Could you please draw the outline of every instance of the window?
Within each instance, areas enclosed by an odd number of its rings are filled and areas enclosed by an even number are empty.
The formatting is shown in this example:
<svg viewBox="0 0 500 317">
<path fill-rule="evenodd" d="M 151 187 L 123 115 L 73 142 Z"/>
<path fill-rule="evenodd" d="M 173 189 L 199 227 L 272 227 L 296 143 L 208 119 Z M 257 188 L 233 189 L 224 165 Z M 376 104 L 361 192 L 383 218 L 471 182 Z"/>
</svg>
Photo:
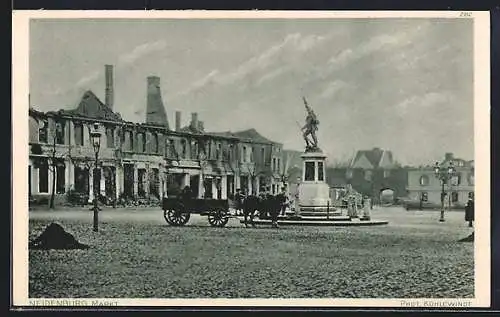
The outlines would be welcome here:
<svg viewBox="0 0 500 317">
<path fill-rule="evenodd" d="M 263 148 L 265 147 L 261 148 L 261 160 L 263 164 L 265 161 L 265 148 Z"/>
<path fill-rule="evenodd" d="M 227 158 L 229 162 L 232 162 L 233 156 L 233 145 L 231 144 L 229 144 L 228 149 L 228 154 Z"/>
<path fill-rule="evenodd" d="M 324 181 L 324 171 L 323 162 L 318 162 L 318 181 Z"/>
<path fill-rule="evenodd" d="M 390 170 L 384 170 L 384 178 L 386 178 L 390 177 Z"/>
<path fill-rule="evenodd" d="M 420 178 L 419 182 L 421 186 L 425 186 L 429 185 L 429 177 L 426 175 L 422 175 Z"/>
<path fill-rule="evenodd" d="M 141 168 L 137 170 L 138 176 L 138 196 L 143 198 L 144 197 L 146 196 L 146 169 L 143 169 Z"/>
<path fill-rule="evenodd" d="M 89 191 L 89 170 L 86 168 L 81 168 L 75 165 L 74 170 L 75 183 L 74 187 L 76 192 L 83 193 L 88 193 Z"/>
<path fill-rule="evenodd" d="M 469 192 L 468 195 L 469 200 L 470 199 L 474 199 L 474 192 Z"/>
<path fill-rule="evenodd" d="M 159 173 L 159 169 L 155 168 L 152 168 L 149 177 L 149 194 L 153 196 L 153 197 L 160 198 L 159 194 L 160 182 Z"/>
<path fill-rule="evenodd" d="M 63 144 L 65 143 L 64 126 L 62 123 L 56 122 L 55 127 L 55 131 L 56 143 L 59 144 Z"/>
<path fill-rule="evenodd" d="M 474 186 L 474 174 L 472 173 L 471 172 L 468 176 L 468 183 L 470 186 Z"/>
<path fill-rule="evenodd" d="M 364 176 L 365 180 L 370 182 L 371 181 L 372 181 L 373 172 L 370 170 L 366 170 L 364 174 Z"/>
<path fill-rule="evenodd" d="M 166 142 L 166 157 L 169 158 L 176 158 L 176 153 L 174 140 L 170 139 L 167 139 Z"/>
<path fill-rule="evenodd" d="M 75 145 L 82 146 L 84 145 L 84 128 L 82 123 L 74 123 L 74 131 Z"/>
<path fill-rule="evenodd" d="M 281 171 L 280 168 L 280 160 L 281 159 L 277 158 L 277 171 L 280 172 Z"/>
<path fill-rule="evenodd" d="M 272 160 L 272 171 L 274 172 L 276 169 L 276 158 L 273 157 Z"/>
<path fill-rule="evenodd" d="M 145 133 L 143 132 L 137 134 L 138 147 L 138 151 L 144 153 L 146 152 L 146 146 Z"/>
<path fill-rule="evenodd" d="M 187 140 L 183 139 L 181 141 L 181 158 L 186 158 L 187 152 L 187 148 L 186 141 Z"/>
<path fill-rule="evenodd" d="M 242 162 L 247 162 L 247 150 L 246 146 L 243 146 L 242 149 Z"/>
<path fill-rule="evenodd" d="M 151 137 L 152 137 L 151 145 L 151 149 L 152 153 L 158 153 L 159 149 L 158 148 L 158 135 L 156 133 L 152 133 Z"/>
<path fill-rule="evenodd" d="M 169 139 L 165 139 L 165 157 L 170 158 L 171 156 L 170 141 Z"/>
<path fill-rule="evenodd" d="M 46 120 L 40 120 L 39 123 L 39 142 L 42 143 L 47 143 L 48 141 L 48 137 L 47 132 L 48 124 Z"/>
<path fill-rule="evenodd" d="M 453 203 L 454 203 L 458 202 L 459 198 L 458 192 L 454 192 L 456 191 L 452 192 L 451 198 Z"/>
<path fill-rule="evenodd" d="M 110 127 L 106 127 L 106 137 L 107 147 L 109 148 L 113 148 L 115 147 L 114 136 L 114 128 Z"/>
<path fill-rule="evenodd" d="M 47 160 L 44 159 L 41 163 L 39 167 L 39 192 L 42 193 L 48 193 L 49 182 L 48 171 L 49 173 L 49 168 Z"/>
<path fill-rule="evenodd" d="M 192 159 L 196 159 L 198 156 L 198 142 L 194 140 L 192 141 L 191 142 L 191 157 Z"/>
<path fill-rule="evenodd" d="M 221 144 L 219 143 L 217 143 L 216 148 L 216 159 L 219 160 L 220 160 L 222 156 L 221 153 Z"/>
<path fill-rule="evenodd" d="M 56 193 L 59 194 L 64 194 L 65 192 L 65 166 L 63 162 L 62 162 L 57 165 L 56 174 Z"/>
<path fill-rule="evenodd" d="M 128 145 L 129 145 L 128 149 L 131 151 L 134 151 L 134 136 L 132 131 L 128 131 L 128 136 L 129 140 Z"/>
<path fill-rule="evenodd" d="M 346 172 L 346 178 L 348 179 L 352 179 L 353 177 L 353 171 L 350 169 L 349 168 Z"/>
<path fill-rule="evenodd" d="M 304 176 L 305 181 L 314 181 L 315 179 L 315 163 L 313 162 L 305 162 L 305 178 Z"/>
</svg>

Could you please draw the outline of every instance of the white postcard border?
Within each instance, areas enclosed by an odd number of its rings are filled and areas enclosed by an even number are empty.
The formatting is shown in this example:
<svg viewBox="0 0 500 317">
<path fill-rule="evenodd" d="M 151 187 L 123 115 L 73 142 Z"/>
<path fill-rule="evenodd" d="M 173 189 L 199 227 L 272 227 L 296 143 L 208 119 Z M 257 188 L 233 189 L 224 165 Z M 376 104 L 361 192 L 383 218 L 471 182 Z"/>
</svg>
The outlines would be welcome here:
<svg viewBox="0 0 500 317">
<path fill-rule="evenodd" d="M 333 307 L 337 306 L 366 307 L 410 307 L 414 308 L 447 307 L 461 308 L 472 307 L 489 307 L 491 278 L 490 255 L 490 123 L 490 41 L 489 12 L 485 11 L 295 11 L 92 11 L 24 11 L 13 11 L 12 20 L 13 29 L 12 126 L 13 137 L 12 148 L 13 161 L 12 172 L 13 237 L 12 254 L 13 273 L 12 278 L 12 304 L 16 306 L 171 306 L 291 306 L 295 307 L 312 306 Z M 229 18 L 234 19 L 249 18 L 254 19 L 277 18 L 448 18 L 452 19 L 465 18 L 474 19 L 474 92 L 475 188 L 476 205 L 475 236 L 475 298 L 471 299 L 270 299 L 100 299 L 28 299 L 28 226 L 29 218 L 26 185 L 28 160 L 28 122 L 25 118 L 28 110 L 29 79 L 29 20 L 33 18 L 55 19 L 68 18 L 101 18 L 114 19 L 119 18 L 152 19 L 159 18 L 190 19 L 194 18 L 215 19 Z"/>
</svg>

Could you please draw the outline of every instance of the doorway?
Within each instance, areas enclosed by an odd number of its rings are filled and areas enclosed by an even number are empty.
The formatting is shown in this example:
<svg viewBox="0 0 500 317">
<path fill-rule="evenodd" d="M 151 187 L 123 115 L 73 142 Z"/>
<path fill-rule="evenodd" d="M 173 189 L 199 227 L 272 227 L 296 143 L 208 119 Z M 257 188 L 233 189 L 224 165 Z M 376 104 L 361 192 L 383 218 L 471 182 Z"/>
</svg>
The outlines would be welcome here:
<svg viewBox="0 0 500 317">
<path fill-rule="evenodd" d="M 390 189 L 391 188 L 387 188 L 380 191 L 380 197 L 379 197 L 381 205 L 382 204 L 390 204 L 394 203 L 395 194 L 394 190 Z"/>
<path fill-rule="evenodd" d="M 193 197 L 198 198 L 199 196 L 199 187 L 200 175 L 191 175 L 190 178 L 190 188 L 193 194 Z"/>
<path fill-rule="evenodd" d="M 204 180 L 204 198 L 213 198 L 213 179 L 210 177 L 205 177 Z"/>
</svg>

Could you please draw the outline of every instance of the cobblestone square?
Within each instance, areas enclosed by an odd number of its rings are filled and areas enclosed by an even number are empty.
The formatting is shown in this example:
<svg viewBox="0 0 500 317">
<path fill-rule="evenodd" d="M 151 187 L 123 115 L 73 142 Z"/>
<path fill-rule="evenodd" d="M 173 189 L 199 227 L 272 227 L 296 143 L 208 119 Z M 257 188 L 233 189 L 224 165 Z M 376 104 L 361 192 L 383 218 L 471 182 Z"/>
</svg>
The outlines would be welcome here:
<svg viewBox="0 0 500 317">
<path fill-rule="evenodd" d="M 238 219 L 232 219 L 226 228 L 211 228 L 204 217 L 194 216 L 185 227 L 171 227 L 164 222 L 161 209 L 106 209 L 101 212 L 99 233 L 92 232 L 92 216 L 89 210 L 35 211 L 30 212 L 30 240 L 38 236 L 50 222 L 57 222 L 81 242 L 91 245 L 90 250 L 50 251 L 29 250 L 29 294 L 31 298 L 48 297 L 79 298 L 84 297 L 117 298 L 201 298 L 205 297 L 238 298 L 472 298 L 474 294 L 474 262 L 473 243 L 458 243 L 459 239 L 469 235 L 471 230 L 463 220 L 463 212 L 447 212 L 445 223 L 438 223 L 439 211 L 406 211 L 401 208 L 379 208 L 372 211 L 375 218 L 389 220 L 389 225 L 373 227 L 285 227 L 275 229 L 262 225 L 255 228 L 243 228 Z"/>
</svg>

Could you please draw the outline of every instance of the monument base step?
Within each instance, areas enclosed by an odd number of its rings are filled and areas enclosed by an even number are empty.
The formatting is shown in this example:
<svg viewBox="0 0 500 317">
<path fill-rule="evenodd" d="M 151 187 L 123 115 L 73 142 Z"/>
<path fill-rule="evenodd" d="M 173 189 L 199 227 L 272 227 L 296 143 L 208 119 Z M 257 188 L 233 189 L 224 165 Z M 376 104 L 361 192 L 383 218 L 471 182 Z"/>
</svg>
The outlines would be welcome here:
<svg viewBox="0 0 500 317">
<path fill-rule="evenodd" d="M 306 216 L 302 215 L 298 217 L 297 217 L 293 215 L 288 215 L 290 216 L 282 216 L 278 217 L 278 220 L 308 221 L 348 221 L 351 219 L 347 216 L 337 215 L 331 215 L 327 217 L 325 216 Z"/>
<path fill-rule="evenodd" d="M 301 206 L 300 209 L 301 213 L 316 213 L 320 212 L 327 213 L 333 213 L 338 212 L 340 211 L 336 208 L 332 206 L 326 207 L 328 206 Z"/>
<path fill-rule="evenodd" d="M 367 226 L 384 225 L 388 224 L 388 221 L 382 220 L 365 220 L 353 219 L 352 221 L 340 220 L 336 221 L 332 220 L 326 221 L 327 220 L 320 221 L 298 220 L 278 220 L 278 226 Z M 254 219 L 254 223 L 257 225 L 267 225 L 271 226 L 272 222 L 269 220 Z M 240 223 L 244 224 L 244 220 L 240 220 Z"/>
<path fill-rule="evenodd" d="M 341 216 L 342 214 L 343 213 L 339 210 L 331 211 L 327 212 L 319 211 L 302 211 L 301 209 L 300 216 L 305 217 L 326 217 Z M 292 216 L 296 214 L 293 212 L 288 212 L 287 211 L 286 215 Z"/>
</svg>

